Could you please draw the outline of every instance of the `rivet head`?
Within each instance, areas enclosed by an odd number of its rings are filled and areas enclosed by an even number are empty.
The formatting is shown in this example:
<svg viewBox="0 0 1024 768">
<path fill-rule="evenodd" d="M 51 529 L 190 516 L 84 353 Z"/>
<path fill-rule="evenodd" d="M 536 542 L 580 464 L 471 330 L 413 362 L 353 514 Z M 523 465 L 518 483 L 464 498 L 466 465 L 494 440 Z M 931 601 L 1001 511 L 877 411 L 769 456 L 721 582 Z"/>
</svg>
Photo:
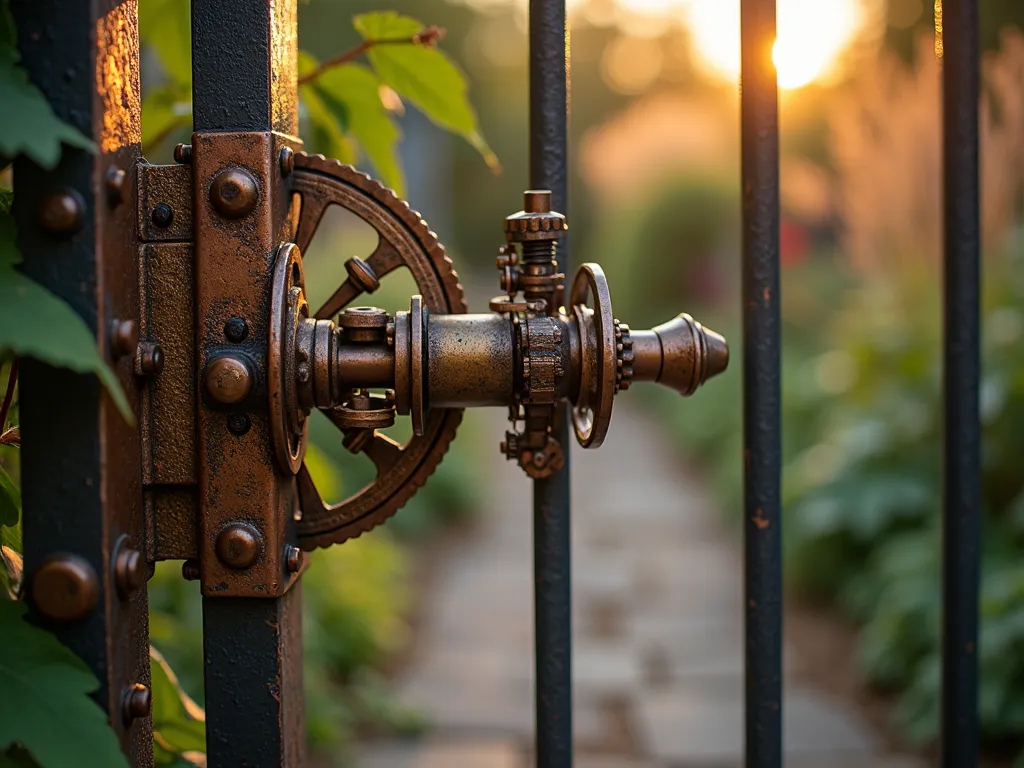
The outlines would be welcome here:
<svg viewBox="0 0 1024 768">
<path fill-rule="evenodd" d="M 222 356 L 213 359 L 207 366 L 204 379 L 207 391 L 214 400 L 226 404 L 233 404 L 241 402 L 249 395 L 252 389 L 252 375 L 247 365 L 240 359 L 230 356 Z"/>
<path fill-rule="evenodd" d="M 149 342 L 143 342 L 138 345 L 138 371 L 141 375 L 148 376 L 154 376 L 158 375 L 162 372 L 164 365 L 164 353 L 162 347 L 159 343 Z"/>
<path fill-rule="evenodd" d="M 180 164 L 190 164 L 192 161 L 192 145 L 190 144 L 179 143 L 176 146 L 173 153 L 174 161 Z"/>
<path fill-rule="evenodd" d="M 105 179 L 105 184 L 108 202 L 111 207 L 116 207 L 125 201 L 125 188 L 127 177 L 126 171 L 114 165 L 108 168 Z"/>
<path fill-rule="evenodd" d="M 148 718 L 152 710 L 152 697 L 150 689 L 142 683 L 136 683 L 130 688 L 126 690 L 123 697 L 122 712 L 123 721 L 126 726 L 130 725 L 134 720 Z"/>
<path fill-rule="evenodd" d="M 172 224 L 174 216 L 173 208 L 167 202 L 163 202 L 156 205 L 151 212 L 151 220 L 156 227 L 161 228 L 167 228 Z"/>
<path fill-rule="evenodd" d="M 115 582 L 118 593 L 123 600 L 138 590 L 146 583 L 148 575 L 148 567 L 141 552 L 125 544 L 119 547 L 115 559 L 114 568 Z"/>
<path fill-rule="evenodd" d="M 118 358 L 136 351 L 139 339 L 138 326 L 134 320 L 115 320 L 111 322 L 110 339 L 110 346 L 114 357 Z"/>
<path fill-rule="evenodd" d="M 219 172 L 213 180 L 210 191 L 210 197 L 213 207 L 223 216 L 227 218 L 240 218 L 246 216 L 254 210 L 259 200 L 259 189 L 256 181 L 248 171 L 240 168 L 228 168 Z"/>
<path fill-rule="evenodd" d="M 39 566 L 32 579 L 31 592 L 33 602 L 39 611 L 48 618 L 59 621 L 75 621 L 86 617 L 93 611 L 98 601 L 99 585 L 97 574 L 88 561 L 78 555 L 59 553 L 48 557 Z"/>
<path fill-rule="evenodd" d="M 280 152 L 279 158 L 280 170 L 282 175 L 286 177 L 292 173 L 294 169 L 294 151 L 289 147 L 283 147 Z"/>
<path fill-rule="evenodd" d="M 237 570 L 243 570 L 251 566 L 261 554 L 263 546 L 263 540 L 261 535 L 255 527 L 247 523 L 233 523 L 221 530 L 217 537 L 215 546 L 217 557 L 224 565 Z"/>
<path fill-rule="evenodd" d="M 84 221 L 85 202 L 77 191 L 69 188 L 65 188 L 44 196 L 40 201 L 38 212 L 38 218 L 40 226 L 50 233 L 57 236 L 66 237 L 73 235 L 82 229 Z"/>
<path fill-rule="evenodd" d="M 296 573 L 301 570 L 304 562 L 304 552 L 299 548 L 293 545 L 288 545 L 285 550 L 285 564 L 289 573 Z"/>
<path fill-rule="evenodd" d="M 224 324 L 224 333 L 226 338 L 235 343 L 239 343 L 245 340 L 248 334 L 248 327 L 247 322 L 244 318 L 237 316 L 233 316 Z"/>
<path fill-rule="evenodd" d="M 186 559 L 182 564 L 182 576 L 185 581 L 194 581 L 199 579 L 201 575 L 200 564 L 197 559 Z"/>
</svg>

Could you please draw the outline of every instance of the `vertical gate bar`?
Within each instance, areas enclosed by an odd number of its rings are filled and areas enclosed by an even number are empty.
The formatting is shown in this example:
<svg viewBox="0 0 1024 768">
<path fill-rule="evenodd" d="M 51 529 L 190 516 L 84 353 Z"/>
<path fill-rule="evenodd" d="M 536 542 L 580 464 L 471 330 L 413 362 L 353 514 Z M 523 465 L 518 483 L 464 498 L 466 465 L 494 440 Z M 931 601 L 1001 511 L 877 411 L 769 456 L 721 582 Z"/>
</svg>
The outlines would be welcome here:
<svg viewBox="0 0 1024 768">
<path fill-rule="evenodd" d="M 943 76 L 944 270 L 944 453 L 942 679 L 942 765 L 946 768 L 965 768 L 976 765 L 978 752 L 977 687 L 981 515 L 979 382 L 980 374 L 980 337 L 979 114 L 979 17 L 977 0 L 944 0 L 936 26 Z"/>
<path fill-rule="evenodd" d="M 570 441 L 567 409 L 556 414 L 554 436 L 564 448 L 565 466 L 551 478 L 534 480 L 535 676 L 536 751 L 538 768 L 571 768 L 573 761 L 572 692 Z M 530 184 L 534 189 L 551 189 L 553 209 L 568 215 L 568 167 L 569 39 L 565 0 L 529 0 L 530 71 Z M 560 271 L 570 275 L 568 236 L 559 242 L 558 258 Z"/>
<path fill-rule="evenodd" d="M 141 482 L 141 445 L 137 429 L 120 414 L 96 378 L 27 359 L 21 363 L 20 400 L 26 594 L 35 620 L 52 631 L 94 671 L 101 686 L 93 696 L 104 709 L 132 766 L 153 765 L 152 718 L 125 718 L 122 707 L 127 690 L 150 683 L 146 584 L 130 590 L 114 576 L 112 565 L 121 546 L 145 553 Z M 131 353 L 114 360 L 110 352 L 110 326 L 113 319 L 139 321 L 133 191 L 141 138 L 137 10 L 136 0 L 97 0 L 69 3 L 53 0 L 14 0 L 10 5 L 17 27 L 21 64 L 46 97 L 55 114 L 95 142 L 96 152 L 64 145 L 59 163 L 48 171 L 21 157 L 14 166 L 16 196 L 14 207 L 23 272 L 65 300 L 95 334 L 99 354 L 111 364 L 133 410 L 138 414 L 139 391 Z M 123 198 L 107 198 L 105 180 L 110 169 L 124 171 Z M 63 226 L 44 226 L 40 215 L 63 210 L 75 213 Z M 74 605 L 78 618 L 54 610 L 66 592 L 83 596 Z M 140 558 L 138 578 L 148 575 L 148 566 Z"/>
<path fill-rule="evenodd" d="M 745 732 L 746 766 L 764 768 L 782 765 L 782 593 L 780 488 L 781 476 L 780 277 L 778 87 L 772 51 L 776 36 L 776 0 L 741 0 L 741 119 L 743 210 L 743 250 L 742 283 L 743 344 L 745 620 Z"/>
<path fill-rule="evenodd" d="M 211 768 L 231 766 L 278 766 L 296 768 L 304 763 L 305 733 L 302 680 L 301 589 L 297 583 L 279 597 L 220 597 L 206 589 L 204 581 L 203 626 L 208 761 Z M 260 137 L 275 133 L 288 136 L 297 135 L 296 0 L 192 0 L 193 129 L 207 138 L 193 140 L 193 173 L 209 175 L 226 163 L 250 163 L 255 155 L 240 159 L 230 148 L 226 157 L 215 156 L 224 146 L 272 148 L 274 142 Z M 247 238 L 248 256 L 261 265 L 272 263 L 274 248 L 283 235 L 284 217 L 273 205 L 270 215 L 260 206 L 255 215 L 261 217 Z M 199 415 L 200 451 L 204 471 L 212 466 L 204 451 L 223 452 L 228 442 L 223 414 L 205 412 L 201 406 Z M 198 279 L 202 279 L 201 267 L 209 257 L 203 225 L 197 221 L 196 259 Z M 216 563 L 207 562 L 216 532 L 201 525 L 204 576 Z M 268 323 L 269 307 L 254 308 L 250 320 L 254 335 Z M 261 506 L 253 517 L 269 516 L 265 481 L 258 492 L 247 488 Z M 249 141 L 231 145 L 215 135 L 228 132 L 252 132 Z M 287 485 L 281 485 L 277 500 L 278 514 L 288 514 L 294 504 L 287 499 Z M 261 194 L 273 199 L 279 197 L 271 173 Z M 200 354 L 205 354 L 202 332 L 206 319 L 198 318 Z M 207 199 L 197 200 L 196 216 L 206 216 Z M 257 161 L 277 169 L 268 149 Z M 199 301 L 205 294 L 201 284 L 197 288 L 197 311 L 205 312 Z M 262 465 L 252 470 L 262 478 L 273 469 Z M 197 196 L 208 180 L 196 178 Z M 202 478 L 202 483 L 220 482 L 215 475 Z M 266 415 L 252 413 L 255 422 Z"/>
</svg>

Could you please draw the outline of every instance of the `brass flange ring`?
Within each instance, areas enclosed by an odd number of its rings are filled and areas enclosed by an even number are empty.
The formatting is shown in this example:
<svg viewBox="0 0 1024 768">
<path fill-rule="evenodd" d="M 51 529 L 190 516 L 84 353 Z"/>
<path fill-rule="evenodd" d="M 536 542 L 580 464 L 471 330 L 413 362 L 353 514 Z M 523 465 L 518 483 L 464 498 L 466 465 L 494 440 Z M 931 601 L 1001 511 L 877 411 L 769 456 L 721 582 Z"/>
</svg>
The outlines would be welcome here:
<svg viewBox="0 0 1024 768">
<path fill-rule="evenodd" d="M 296 334 L 299 323 L 310 315 L 304 292 L 304 276 L 299 248 L 295 244 L 287 243 L 279 248 L 274 267 L 267 370 L 270 422 L 272 442 L 276 458 L 281 470 L 294 475 L 301 465 L 305 454 L 307 430 L 306 413 L 300 407 L 297 389 L 296 364 Z"/>
<path fill-rule="evenodd" d="M 572 412 L 573 424 L 578 442 L 583 448 L 595 448 L 601 445 L 607 433 L 610 423 L 615 391 L 617 363 L 614 319 L 607 280 L 600 265 L 587 262 L 579 268 L 574 279 L 570 296 L 570 303 L 580 325 L 581 351 L 584 356 L 583 367 L 584 377 L 581 382 L 579 395 Z M 585 305 L 589 296 L 593 296 L 593 311 Z M 592 364 L 587 358 L 593 356 Z"/>
</svg>

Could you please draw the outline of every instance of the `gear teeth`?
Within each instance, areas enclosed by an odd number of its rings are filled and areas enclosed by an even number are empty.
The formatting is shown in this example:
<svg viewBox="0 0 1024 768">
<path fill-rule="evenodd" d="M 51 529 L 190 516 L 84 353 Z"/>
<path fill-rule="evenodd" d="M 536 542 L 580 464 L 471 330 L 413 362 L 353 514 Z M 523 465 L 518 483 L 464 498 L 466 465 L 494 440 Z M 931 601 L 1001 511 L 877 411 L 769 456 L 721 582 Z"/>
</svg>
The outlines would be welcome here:
<svg viewBox="0 0 1024 768">
<path fill-rule="evenodd" d="M 427 481 L 447 453 L 463 415 L 461 408 L 434 412 L 428 419 L 424 437 L 414 438 L 404 447 L 402 457 L 387 475 L 400 478 L 390 483 L 384 478 L 341 504 L 329 508 L 329 516 L 305 517 L 299 524 L 300 545 L 307 550 L 324 547 L 354 538 L 384 522 L 398 511 Z M 465 313 L 468 309 L 461 282 L 447 253 L 420 214 L 394 192 L 367 174 L 335 159 L 298 152 L 295 156 L 294 178 L 299 179 L 299 174 L 317 175 L 338 181 L 385 209 L 406 228 L 431 264 L 447 304 L 446 312 Z"/>
<path fill-rule="evenodd" d="M 629 326 L 615 319 L 616 361 L 617 366 L 616 379 L 616 393 L 629 388 L 634 374 L 633 366 L 635 355 Z"/>
</svg>

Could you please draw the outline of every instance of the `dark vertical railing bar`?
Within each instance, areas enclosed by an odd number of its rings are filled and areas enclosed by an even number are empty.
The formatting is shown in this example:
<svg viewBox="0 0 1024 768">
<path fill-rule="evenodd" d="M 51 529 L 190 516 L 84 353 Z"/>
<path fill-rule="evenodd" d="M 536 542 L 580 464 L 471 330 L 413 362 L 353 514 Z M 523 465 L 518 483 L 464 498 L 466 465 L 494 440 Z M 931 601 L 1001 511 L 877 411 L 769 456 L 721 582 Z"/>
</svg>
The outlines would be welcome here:
<svg viewBox="0 0 1024 768">
<path fill-rule="evenodd" d="M 942 765 L 946 768 L 967 768 L 978 764 L 977 682 L 980 536 L 980 415 L 979 411 L 980 335 L 979 132 L 979 21 L 977 0 L 944 0 L 937 30 L 943 73 L 944 257 L 944 454 L 942 684 Z"/>
<path fill-rule="evenodd" d="M 772 51 L 776 35 L 776 0 L 741 0 L 741 119 L 743 207 L 743 263 L 742 267 L 744 451 L 745 645 L 746 766 L 762 768 L 782 765 L 782 595 L 780 487 L 781 482 L 780 353 L 780 286 L 778 89 Z"/>
<path fill-rule="evenodd" d="M 534 481 L 535 669 L 536 673 L 536 744 L 538 768 L 571 768 L 573 760 L 572 727 L 570 482 L 568 421 L 564 412 L 556 420 L 555 437 L 565 448 L 565 467 L 549 478 Z M 533 188 L 551 190 L 554 209 L 568 215 L 568 33 L 564 0 L 530 0 L 530 183 Z M 560 271 L 569 274 L 568 238 L 559 243 L 558 257 Z"/>
</svg>

